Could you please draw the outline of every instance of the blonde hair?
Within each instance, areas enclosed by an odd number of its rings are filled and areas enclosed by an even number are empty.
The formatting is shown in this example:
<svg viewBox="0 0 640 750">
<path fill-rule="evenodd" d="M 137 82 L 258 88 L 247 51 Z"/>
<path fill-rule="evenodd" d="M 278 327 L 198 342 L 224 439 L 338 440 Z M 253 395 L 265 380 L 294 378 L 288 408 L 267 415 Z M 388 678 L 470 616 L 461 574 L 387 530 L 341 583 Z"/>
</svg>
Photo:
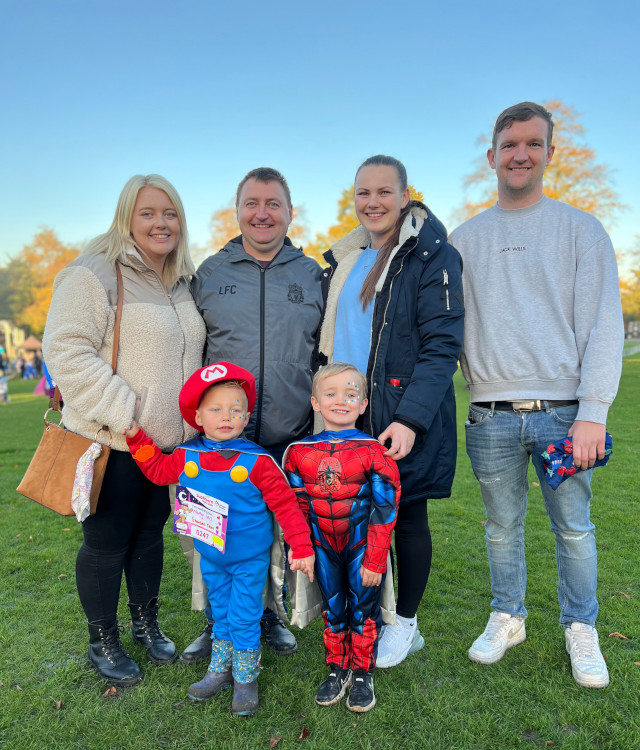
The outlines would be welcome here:
<svg viewBox="0 0 640 750">
<path fill-rule="evenodd" d="M 320 383 L 323 379 L 348 371 L 352 371 L 356 374 L 356 378 L 359 382 L 357 386 L 360 393 L 361 400 L 367 399 L 367 383 L 365 375 L 356 367 L 350 363 L 340 362 L 334 362 L 319 368 L 313 379 L 312 386 L 312 394 L 317 400 Z"/>
<path fill-rule="evenodd" d="M 135 175 L 128 180 L 119 196 L 113 221 L 108 231 L 90 240 L 83 254 L 92 255 L 105 254 L 107 261 L 115 265 L 116 261 L 127 262 L 127 254 L 134 245 L 130 230 L 134 207 L 140 190 L 145 187 L 152 187 L 164 191 L 175 208 L 180 224 L 180 238 L 177 248 L 168 255 L 165 261 L 163 273 L 163 282 L 170 290 L 180 278 L 193 275 L 195 270 L 188 248 L 188 235 L 183 205 L 176 190 L 168 180 L 157 174 Z"/>
<path fill-rule="evenodd" d="M 235 380 L 225 380 L 221 382 L 213 383 L 203 392 L 198 403 L 198 408 L 199 408 L 206 395 L 210 393 L 214 388 L 225 387 L 234 387 L 240 390 L 243 396 L 243 402 L 245 410 L 248 411 L 248 397 L 244 389 L 240 380 Z"/>
</svg>

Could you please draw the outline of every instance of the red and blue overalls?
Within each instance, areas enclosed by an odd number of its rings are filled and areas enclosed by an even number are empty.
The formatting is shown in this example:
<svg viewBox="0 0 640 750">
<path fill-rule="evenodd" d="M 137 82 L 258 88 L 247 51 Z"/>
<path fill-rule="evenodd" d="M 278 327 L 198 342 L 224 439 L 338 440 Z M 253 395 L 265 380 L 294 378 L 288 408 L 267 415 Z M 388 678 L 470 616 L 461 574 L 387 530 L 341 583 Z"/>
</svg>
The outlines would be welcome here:
<svg viewBox="0 0 640 750">
<path fill-rule="evenodd" d="M 360 572 L 361 565 L 372 572 L 384 573 L 399 501 L 400 487 L 398 470 L 394 461 L 384 456 L 385 448 L 370 436 L 356 429 L 333 432 L 325 431 L 290 445 L 284 457 L 285 472 L 309 521 L 316 557 L 315 572 L 323 600 L 323 615 L 325 626 L 323 637 L 326 653 L 326 662 L 340 667 L 370 671 L 374 668 L 381 617 L 380 606 L 380 587 L 363 587 Z"/>
<path fill-rule="evenodd" d="M 259 653 L 260 621 L 263 609 L 262 595 L 270 559 L 270 547 L 273 539 L 272 522 L 268 509 L 273 510 L 296 559 L 312 555 L 308 528 L 297 502 L 281 470 L 268 452 L 252 442 L 241 439 L 219 442 L 200 437 L 187 442 L 166 456 L 141 429 L 135 437 L 127 440 L 131 453 L 145 475 L 156 484 L 169 484 L 178 482 L 184 486 L 218 498 L 229 505 L 225 553 L 195 538 L 194 545 L 201 555 L 201 569 L 208 591 L 214 617 L 214 642 L 232 642 L 234 651 L 234 678 L 236 652 Z M 184 467 L 189 461 L 196 465 L 187 474 Z"/>
<path fill-rule="evenodd" d="M 252 482 L 250 476 L 259 457 L 256 453 L 237 452 L 231 467 L 216 471 L 204 470 L 199 463 L 200 450 L 185 449 L 185 461 L 195 463 L 198 468 L 198 475 L 192 478 L 183 473 L 178 480 L 181 485 L 215 496 L 229 505 L 225 553 L 198 539 L 194 539 L 194 546 L 201 556 L 200 567 L 208 592 L 214 620 L 214 637 L 221 640 L 230 640 L 236 650 L 258 649 L 260 640 L 260 621 L 263 609 L 262 596 L 270 560 L 270 548 L 273 541 L 272 520 L 260 490 Z"/>
</svg>

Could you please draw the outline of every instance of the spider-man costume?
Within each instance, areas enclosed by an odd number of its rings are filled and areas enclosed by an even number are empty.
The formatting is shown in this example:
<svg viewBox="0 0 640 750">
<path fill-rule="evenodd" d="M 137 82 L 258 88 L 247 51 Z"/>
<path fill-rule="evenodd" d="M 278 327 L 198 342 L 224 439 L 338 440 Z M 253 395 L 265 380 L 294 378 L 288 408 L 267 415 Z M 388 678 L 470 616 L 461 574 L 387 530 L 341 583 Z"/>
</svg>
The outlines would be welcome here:
<svg viewBox="0 0 640 750">
<path fill-rule="evenodd" d="M 323 599 L 324 639 L 327 664 L 335 664 L 341 668 L 364 669 L 369 672 L 374 668 L 381 617 L 379 586 L 364 587 L 360 571 L 361 566 L 375 573 L 385 573 L 392 532 L 395 525 L 400 492 L 399 474 L 395 462 L 384 456 L 385 448 L 370 436 L 356 429 L 339 431 L 324 431 L 290 445 L 284 457 L 285 472 L 309 523 L 316 556 L 316 576 Z"/>
</svg>

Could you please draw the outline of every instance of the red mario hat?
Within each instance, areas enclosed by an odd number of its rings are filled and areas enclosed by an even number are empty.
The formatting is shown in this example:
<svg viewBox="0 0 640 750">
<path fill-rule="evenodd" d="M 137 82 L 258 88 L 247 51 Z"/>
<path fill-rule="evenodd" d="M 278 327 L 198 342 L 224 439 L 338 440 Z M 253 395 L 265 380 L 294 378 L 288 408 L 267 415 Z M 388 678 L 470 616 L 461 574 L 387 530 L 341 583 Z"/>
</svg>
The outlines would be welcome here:
<svg viewBox="0 0 640 750">
<path fill-rule="evenodd" d="M 256 399 L 255 379 L 249 371 L 232 363 L 222 361 L 213 363 L 194 372 L 182 387 L 179 397 L 179 407 L 184 420 L 190 425 L 201 432 L 201 427 L 195 422 L 195 414 L 204 393 L 210 387 L 229 380 L 237 381 L 246 394 L 248 402 L 248 412 L 253 411 Z"/>
</svg>

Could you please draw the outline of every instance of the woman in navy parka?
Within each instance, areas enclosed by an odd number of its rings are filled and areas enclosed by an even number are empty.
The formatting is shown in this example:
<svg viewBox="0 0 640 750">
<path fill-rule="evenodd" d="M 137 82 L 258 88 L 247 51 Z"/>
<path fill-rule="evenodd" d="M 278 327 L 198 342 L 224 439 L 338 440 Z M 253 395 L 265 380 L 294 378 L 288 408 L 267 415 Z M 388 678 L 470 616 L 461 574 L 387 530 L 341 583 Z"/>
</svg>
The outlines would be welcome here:
<svg viewBox="0 0 640 750">
<path fill-rule="evenodd" d="M 397 624 L 386 628 L 379 644 L 377 667 L 393 667 L 425 644 L 418 630 L 416 612 L 428 580 L 431 562 L 431 538 L 428 524 L 427 499 L 450 496 L 456 458 L 455 396 L 452 381 L 462 346 L 464 311 L 462 287 L 462 262 L 457 250 L 447 243 L 446 229 L 424 204 L 410 199 L 405 167 L 397 160 L 386 155 L 367 158 L 356 174 L 354 193 L 356 213 L 361 225 L 337 242 L 325 256 L 330 266 L 325 276 L 329 286 L 317 355 L 317 366 L 332 361 L 351 362 L 368 375 L 369 403 L 361 428 L 388 446 L 388 456 L 398 461 L 401 478 L 401 500 L 395 532 L 396 575 L 398 583 Z"/>
</svg>

